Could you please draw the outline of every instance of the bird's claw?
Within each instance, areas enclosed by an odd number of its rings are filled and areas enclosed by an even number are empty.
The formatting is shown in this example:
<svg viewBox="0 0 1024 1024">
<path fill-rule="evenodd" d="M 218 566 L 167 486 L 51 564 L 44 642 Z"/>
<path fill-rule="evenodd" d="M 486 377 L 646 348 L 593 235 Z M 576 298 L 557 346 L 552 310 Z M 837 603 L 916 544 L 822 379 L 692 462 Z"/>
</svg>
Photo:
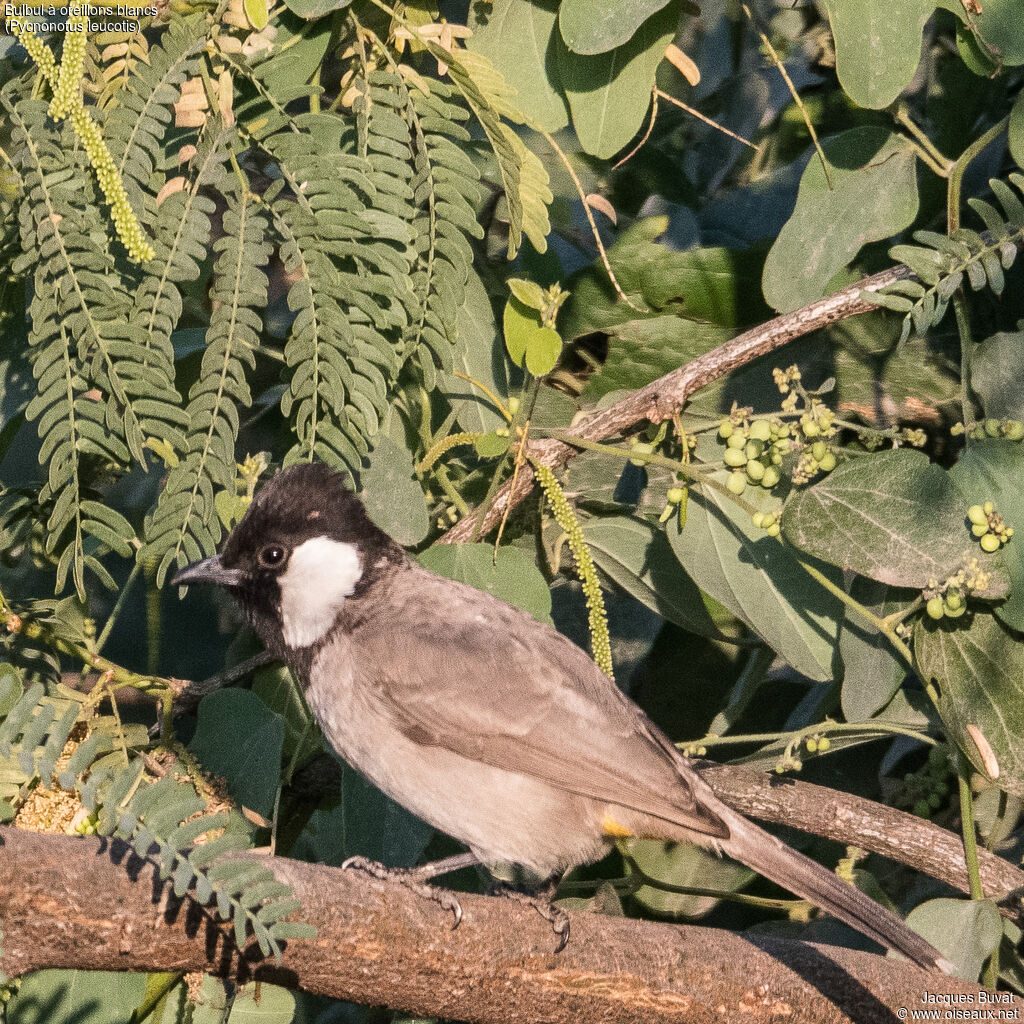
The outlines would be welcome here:
<svg viewBox="0 0 1024 1024">
<path fill-rule="evenodd" d="M 417 868 L 393 868 L 363 856 L 356 855 L 348 858 L 341 865 L 342 870 L 359 870 L 378 880 L 393 881 L 403 885 L 422 898 L 438 904 L 443 910 L 450 911 L 453 915 L 452 930 L 456 929 L 464 918 L 460 901 L 449 891 L 417 880 Z"/>
</svg>

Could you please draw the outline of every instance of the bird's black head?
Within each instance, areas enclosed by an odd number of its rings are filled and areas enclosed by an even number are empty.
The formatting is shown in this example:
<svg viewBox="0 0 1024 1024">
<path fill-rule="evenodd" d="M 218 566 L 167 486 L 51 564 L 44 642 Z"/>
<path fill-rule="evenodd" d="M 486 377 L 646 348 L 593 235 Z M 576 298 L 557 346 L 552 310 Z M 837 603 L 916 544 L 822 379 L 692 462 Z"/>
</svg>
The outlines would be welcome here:
<svg viewBox="0 0 1024 1024">
<path fill-rule="evenodd" d="M 281 471 L 258 492 L 245 516 L 230 535 L 220 554 L 184 567 L 172 578 L 172 584 L 216 583 L 229 588 L 268 647 L 279 653 L 307 648 L 321 641 L 330 632 L 345 601 L 359 596 L 390 567 L 405 561 L 402 549 L 370 521 L 359 499 L 346 488 L 343 476 L 321 464 L 301 464 Z"/>
</svg>

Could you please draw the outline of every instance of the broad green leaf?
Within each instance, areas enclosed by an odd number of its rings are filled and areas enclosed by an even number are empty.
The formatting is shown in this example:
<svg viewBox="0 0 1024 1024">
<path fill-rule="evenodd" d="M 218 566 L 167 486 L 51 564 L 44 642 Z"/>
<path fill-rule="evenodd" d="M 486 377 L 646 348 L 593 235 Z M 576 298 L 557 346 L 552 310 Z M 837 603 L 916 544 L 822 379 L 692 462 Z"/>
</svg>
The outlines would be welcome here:
<svg viewBox="0 0 1024 1024">
<path fill-rule="evenodd" d="M 516 102 L 525 114 L 540 127 L 553 133 L 568 125 L 568 113 L 565 99 L 560 92 L 560 76 L 556 56 L 554 37 L 557 14 L 557 0 L 495 0 L 488 10 L 482 4 L 471 4 L 468 23 L 474 34 L 468 41 L 469 48 L 488 57 L 516 93 Z"/>
<path fill-rule="evenodd" d="M 814 485 L 794 493 L 786 504 L 780 525 L 789 542 L 818 558 L 888 585 L 921 589 L 928 586 L 930 580 L 944 581 L 967 561 L 982 554 L 966 523 L 966 504 L 949 475 L 920 452 L 899 448 L 846 462 Z M 997 596 L 1006 589 L 1002 573 L 996 573 L 985 596 Z"/>
<path fill-rule="evenodd" d="M 263 982 L 250 982 L 238 989 L 233 1000 L 227 1024 L 292 1024 L 295 1015 L 296 997 L 294 993 L 283 987 Z"/>
<path fill-rule="evenodd" d="M 605 0 L 562 0 L 558 13 L 559 27 L 562 38 L 569 49 L 575 53 L 585 55 L 601 54 L 628 42 L 645 20 L 665 7 L 671 0 L 618 0 L 614 3 L 609 3 Z"/>
<path fill-rule="evenodd" d="M 525 304 L 513 295 L 506 303 L 503 320 L 506 347 L 513 362 L 521 367 L 524 363 L 531 374 L 538 377 L 546 375 L 553 369 L 560 355 L 562 346 L 561 338 L 555 330 L 543 325 L 536 310 Z"/>
<path fill-rule="evenodd" d="M 282 752 L 286 758 L 292 758 L 299 747 L 294 763 L 301 765 L 322 747 L 320 730 L 308 706 L 303 698 L 301 690 L 288 669 L 281 664 L 260 669 L 254 674 L 251 692 L 258 696 L 269 708 L 283 719 L 285 727 Z"/>
<path fill-rule="evenodd" d="M 337 865 L 351 855 L 362 855 L 394 867 L 412 866 L 417 862 L 434 832 L 433 828 L 414 816 L 385 795 L 346 764 L 339 761 L 342 772 L 340 796 L 326 798 L 312 814 L 289 853 L 292 857 Z"/>
<path fill-rule="evenodd" d="M 833 646 L 844 607 L 807 574 L 790 550 L 752 525 L 750 517 L 717 492 L 711 490 L 705 496 L 693 491 L 690 496 L 685 527 L 680 533 L 676 517 L 669 520 L 667 532 L 674 553 L 691 578 L 706 593 L 747 624 L 798 671 L 812 679 L 820 681 L 832 679 Z M 755 488 L 747 488 L 745 499 L 767 511 L 776 509 L 779 502 Z M 726 473 L 717 474 L 724 482 Z"/>
<path fill-rule="evenodd" d="M 267 23 L 268 19 L 267 0 L 245 0 L 244 5 L 245 13 L 253 27 L 257 30 L 263 29 Z"/>
<path fill-rule="evenodd" d="M 524 305 L 540 312 L 544 310 L 546 303 L 544 292 L 540 285 L 535 282 L 515 277 L 507 279 L 506 283 L 517 300 Z"/>
<path fill-rule="evenodd" d="M 754 877 L 754 871 L 739 863 L 724 859 L 690 844 L 639 840 L 628 843 L 628 851 L 646 875 L 671 885 L 688 886 L 714 889 L 727 893 L 738 891 Z M 672 893 L 650 886 L 644 886 L 637 891 L 635 898 L 654 912 L 693 918 L 705 915 L 720 902 L 710 897 Z"/>
<path fill-rule="evenodd" d="M 307 20 L 313 20 L 321 18 L 332 11 L 341 10 L 349 6 L 353 0 L 285 0 L 286 6 L 294 13 Z"/>
<path fill-rule="evenodd" d="M 1 663 L 0 668 L 0 719 L 6 716 L 12 709 L 23 694 L 24 690 L 18 671 L 14 666 L 8 663 Z"/>
<path fill-rule="evenodd" d="M 507 395 L 508 387 L 505 359 L 489 297 L 477 273 L 471 269 L 466 285 L 464 301 L 456 316 L 456 338 L 453 354 L 453 367 L 484 385 L 500 397 Z M 457 412 L 457 419 L 462 430 L 474 432 L 488 431 L 505 425 L 505 420 L 482 391 L 470 383 L 439 370 L 438 375 L 440 386 Z"/>
<path fill-rule="evenodd" d="M 272 813 L 279 780 L 285 728 L 284 718 L 272 710 L 258 697 L 249 691 L 232 688 L 214 692 L 203 699 L 199 705 L 197 726 L 190 747 L 205 770 L 225 778 L 231 795 L 239 804 L 269 818 Z"/>
<path fill-rule="evenodd" d="M 511 442 L 510 434 L 506 432 L 500 434 L 496 431 L 491 431 L 478 437 L 474 443 L 477 454 L 482 458 L 494 458 L 506 452 Z"/>
<path fill-rule="evenodd" d="M 1024 94 L 1018 94 L 1011 111 L 1007 135 L 1007 139 L 1010 152 L 1019 167 L 1024 167 Z"/>
<path fill-rule="evenodd" d="M 1006 418 L 1024 420 L 1024 331 L 995 333 L 978 345 L 972 358 L 970 380 L 972 388 L 981 400 L 986 417 L 1001 419 Z"/>
<path fill-rule="evenodd" d="M 801 178 L 795 209 L 774 243 L 764 264 L 763 291 L 768 303 L 781 312 L 788 312 L 824 295 L 830 279 L 845 267 L 866 243 L 887 238 L 911 224 L 917 214 L 916 156 L 908 141 L 880 127 L 856 127 L 823 143 L 832 185 L 830 190 L 820 159 L 812 155 Z"/>
<path fill-rule="evenodd" d="M 945 898 L 937 898 L 925 902 L 914 908 L 907 918 L 907 924 L 931 943 L 957 967 L 957 976 L 972 982 L 977 981 L 985 962 L 998 947 L 1003 935 L 1002 917 L 995 901 Z"/>
<path fill-rule="evenodd" d="M 593 398 L 618 390 L 634 390 L 643 386 L 727 341 L 736 333 L 732 328 L 717 326 L 677 316 L 662 316 L 651 318 L 630 320 L 609 329 L 608 353 L 600 369 L 590 376 L 583 393 L 584 398 Z"/>
<path fill-rule="evenodd" d="M 1008 577 L 1010 591 L 1006 600 L 995 606 L 995 613 L 1012 629 L 1024 631 L 1024 451 L 1018 442 L 995 439 L 985 439 L 973 443 L 965 450 L 957 464 L 949 471 L 966 507 L 992 499 L 998 513 L 1015 529 L 1015 534 L 1000 551 L 1001 564 Z M 984 566 L 986 560 L 994 557 L 979 553 L 979 559 Z"/>
<path fill-rule="evenodd" d="M 644 22 L 628 42 L 608 52 L 592 56 L 573 54 L 560 39 L 558 62 L 576 133 L 585 151 L 598 158 L 608 158 L 625 146 L 639 130 L 649 109 L 656 70 L 675 31 L 677 16 L 675 5 L 671 5 Z"/>
<path fill-rule="evenodd" d="M 379 434 L 369 458 L 369 466 L 361 476 L 363 502 L 372 521 L 403 546 L 415 545 L 426 537 L 430 524 L 425 495 L 414 475 L 414 463 L 412 453 L 405 447 L 397 444 L 384 434 Z"/>
<path fill-rule="evenodd" d="M 841 705 L 844 716 L 848 722 L 866 721 L 889 703 L 909 670 L 894 650 L 889 640 L 848 608 L 840 633 L 838 651 L 843 669 Z M 878 582 L 858 576 L 854 580 L 849 594 L 876 615 L 883 617 L 907 605 L 918 595 L 913 591 L 898 591 Z"/>
<path fill-rule="evenodd" d="M 418 555 L 418 560 L 423 567 L 448 578 L 473 586 L 526 611 L 539 621 L 551 624 L 551 596 L 547 583 L 535 564 L 515 547 L 501 547 L 498 551 L 497 564 L 494 563 L 494 547 L 489 544 L 445 544 L 435 545 Z"/>
<path fill-rule="evenodd" d="M 988 0 L 981 4 L 982 13 L 975 18 L 982 40 L 990 49 L 993 57 L 1005 65 L 1016 66 L 1024 63 L 1024 34 L 1021 30 L 1021 10 L 1019 0 Z"/>
<path fill-rule="evenodd" d="M 917 622 L 914 635 L 914 652 L 923 678 L 936 682 L 939 694 L 938 709 L 948 732 L 980 772 L 996 781 L 1001 788 L 1017 796 L 1024 796 L 1024 644 L 993 615 L 979 610 L 956 620 L 943 619 L 936 623 L 924 616 Z M 992 754 L 999 771 L 993 771 Z"/>
<path fill-rule="evenodd" d="M 588 520 L 584 530 L 586 542 L 597 567 L 626 592 L 663 617 L 692 632 L 706 636 L 717 636 L 718 632 L 704 604 L 699 590 L 673 556 L 664 532 L 642 519 L 622 515 Z"/>
<path fill-rule="evenodd" d="M 843 89 L 860 106 L 879 109 L 891 104 L 912 79 L 920 59 L 923 26 L 936 6 L 935 0 L 903 0 L 899 4 L 885 0 L 826 0 L 836 51 L 836 70 Z"/>
<path fill-rule="evenodd" d="M 118 1021 L 127 1021 L 144 996 L 146 984 L 146 974 L 67 970 L 43 970 L 25 976 L 10 1001 L 5 1004 L 5 1020 L 13 1024 L 109 1024 Z"/>
<path fill-rule="evenodd" d="M 759 253 L 751 251 L 741 252 L 718 248 L 692 249 L 681 253 L 655 241 L 668 228 L 669 218 L 662 216 L 641 219 L 624 230 L 607 254 L 621 288 L 634 304 L 651 311 L 641 315 L 619 300 L 600 261 L 572 276 L 567 284 L 572 293 L 558 321 L 563 336 L 568 342 L 597 331 L 611 332 L 614 327 L 636 320 L 655 320 L 668 314 L 724 327 L 744 326 L 765 320 L 771 314 L 758 293 L 763 261 Z"/>
</svg>

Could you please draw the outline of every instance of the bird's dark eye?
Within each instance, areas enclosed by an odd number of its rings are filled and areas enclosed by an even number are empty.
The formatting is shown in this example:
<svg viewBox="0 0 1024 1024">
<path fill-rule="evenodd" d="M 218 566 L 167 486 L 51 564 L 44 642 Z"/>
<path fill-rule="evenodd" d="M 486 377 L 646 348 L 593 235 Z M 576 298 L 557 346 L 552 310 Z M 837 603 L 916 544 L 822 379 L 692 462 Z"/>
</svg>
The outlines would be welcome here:
<svg viewBox="0 0 1024 1024">
<path fill-rule="evenodd" d="M 264 546 L 257 555 L 257 559 L 261 567 L 270 569 L 277 568 L 283 563 L 286 554 L 285 550 L 282 546 L 275 544 Z"/>
</svg>

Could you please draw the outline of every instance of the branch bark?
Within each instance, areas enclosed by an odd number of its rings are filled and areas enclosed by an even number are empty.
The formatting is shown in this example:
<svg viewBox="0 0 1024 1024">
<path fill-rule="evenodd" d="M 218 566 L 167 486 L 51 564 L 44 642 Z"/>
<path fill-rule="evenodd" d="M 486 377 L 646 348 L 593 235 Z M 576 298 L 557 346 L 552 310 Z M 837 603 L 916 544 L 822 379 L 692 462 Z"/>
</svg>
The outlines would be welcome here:
<svg viewBox="0 0 1024 1024">
<path fill-rule="evenodd" d="M 466 918 L 454 932 L 444 912 L 395 883 L 382 883 L 353 872 L 274 857 L 265 860 L 302 903 L 301 918 L 320 929 L 317 939 L 289 942 L 280 967 L 232 944 L 231 930 L 187 898 L 178 901 L 153 867 L 120 841 L 40 835 L 0 827 L 0 926 L 3 930 L 1 968 L 12 976 L 47 967 L 147 971 L 205 971 L 225 976 L 252 977 L 338 998 L 389 1006 L 418 1014 L 497 1024 L 515 1021 L 574 1022 L 717 1022 L 734 1019 L 843 1024 L 892 1024 L 894 1010 L 919 1005 L 925 994 L 953 993 L 978 1006 L 980 989 L 975 984 L 922 971 L 909 963 L 865 953 L 763 936 L 743 936 L 721 930 L 574 913 L 569 947 L 555 956 L 550 926 L 529 908 L 509 901 L 471 895 L 461 896 Z"/>
<path fill-rule="evenodd" d="M 864 279 L 816 302 L 757 326 L 653 382 L 606 408 L 591 412 L 574 423 L 572 429 L 575 435 L 591 441 L 599 441 L 629 429 L 642 421 L 661 422 L 680 409 L 694 392 L 753 360 L 813 331 L 854 315 L 878 308 L 860 298 L 861 291 L 878 291 L 893 282 L 915 276 L 907 267 L 897 266 Z M 506 511 L 520 504 L 533 490 L 534 476 L 528 462 L 522 465 L 516 479 L 501 486 L 486 513 L 480 534 L 484 535 L 500 522 Z M 527 443 L 528 455 L 553 468 L 562 466 L 578 453 L 577 449 L 555 439 L 541 439 Z M 464 517 L 436 543 L 460 543 L 469 541 L 476 531 L 479 513 Z"/>
</svg>

